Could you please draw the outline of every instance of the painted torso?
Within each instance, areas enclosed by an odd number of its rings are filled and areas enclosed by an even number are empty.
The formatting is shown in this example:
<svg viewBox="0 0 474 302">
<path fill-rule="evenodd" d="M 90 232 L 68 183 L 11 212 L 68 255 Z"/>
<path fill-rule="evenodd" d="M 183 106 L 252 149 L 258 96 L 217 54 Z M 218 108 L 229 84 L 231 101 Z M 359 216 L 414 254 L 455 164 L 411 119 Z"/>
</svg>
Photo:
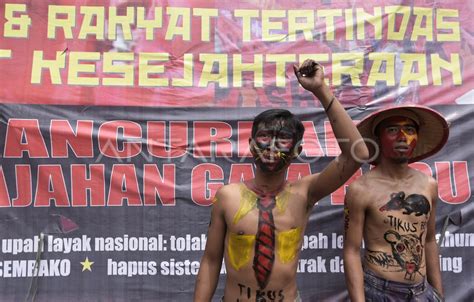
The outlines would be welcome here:
<svg viewBox="0 0 474 302">
<path fill-rule="evenodd" d="M 417 173 L 413 178 L 396 183 L 380 179 L 372 179 L 370 188 L 375 188 L 367 191 L 367 201 L 369 205 L 366 211 L 364 229 L 365 247 L 364 266 L 386 279 L 411 284 L 421 282 L 426 275 L 426 269 L 424 249 L 428 220 L 431 213 L 432 204 L 430 188 L 426 176 Z"/>
<path fill-rule="evenodd" d="M 225 293 L 225 301 L 251 301 L 256 301 L 256 297 L 260 295 L 268 301 L 290 301 L 296 297 L 296 273 L 298 256 L 308 216 L 308 212 L 306 208 L 306 200 L 293 185 L 287 184 L 281 192 L 276 196 L 276 205 L 272 211 L 275 230 L 274 259 L 269 281 L 265 288 L 261 289 L 256 279 L 253 265 L 255 253 L 255 243 L 258 230 L 259 210 L 256 204 L 257 200 L 257 195 L 243 184 L 234 185 L 235 195 L 228 202 L 225 217 L 227 228 L 225 243 L 225 262 L 227 273 L 227 277 Z"/>
</svg>

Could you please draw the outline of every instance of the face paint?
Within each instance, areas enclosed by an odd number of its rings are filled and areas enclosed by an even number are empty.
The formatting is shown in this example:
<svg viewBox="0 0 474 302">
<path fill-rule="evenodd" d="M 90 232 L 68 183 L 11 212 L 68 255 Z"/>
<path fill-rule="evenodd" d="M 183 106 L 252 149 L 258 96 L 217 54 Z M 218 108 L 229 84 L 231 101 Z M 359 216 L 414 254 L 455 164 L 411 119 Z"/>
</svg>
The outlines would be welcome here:
<svg viewBox="0 0 474 302">
<path fill-rule="evenodd" d="M 270 172 L 276 172 L 285 168 L 291 161 L 296 143 L 295 131 L 287 127 L 281 122 L 277 122 L 269 126 L 263 124 L 257 131 L 253 139 L 253 153 L 256 163 L 263 171 Z"/>
<path fill-rule="evenodd" d="M 380 127 L 380 138 L 382 153 L 385 157 L 402 161 L 407 161 L 411 157 L 416 146 L 418 136 L 417 135 L 417 131 L 416 124 L 410 119 L 403 117 L 392 117 L 383 121 Z"/>
</svg>

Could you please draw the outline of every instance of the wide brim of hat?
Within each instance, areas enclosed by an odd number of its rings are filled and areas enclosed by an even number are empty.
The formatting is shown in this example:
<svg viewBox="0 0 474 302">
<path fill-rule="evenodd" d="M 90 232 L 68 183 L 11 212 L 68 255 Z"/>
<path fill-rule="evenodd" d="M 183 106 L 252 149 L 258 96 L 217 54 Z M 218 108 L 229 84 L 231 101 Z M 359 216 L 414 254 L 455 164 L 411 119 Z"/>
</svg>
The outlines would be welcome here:
<svg viewBox="0 0 474 302">
<path fill-rule="evenodd" d="M 376 137 L 373 131 L 376 125 L 373 124 L 376 119 L 380 123 L 381 121 L 379 116 L 387 116 L 387 118 L 393 116 L 407 116 L 406 111 L 409 111 L 417 116 L 419 124 L 417 144 L 412 156 L 409 160 L 409 163 L 419 161 L 432 155 L 439 151 L 446 144 L 449 134 L 449 125 L 445 118 L 438 112 L 428 107 L 417 105 L 404 105 L 385 108 L 369 115 L 360 122 L 357 127 L 362 136 L 365 140 L 368 147 L 370 156 L 369 163 L 376 165 L 378 162 Z"/>
</svg>

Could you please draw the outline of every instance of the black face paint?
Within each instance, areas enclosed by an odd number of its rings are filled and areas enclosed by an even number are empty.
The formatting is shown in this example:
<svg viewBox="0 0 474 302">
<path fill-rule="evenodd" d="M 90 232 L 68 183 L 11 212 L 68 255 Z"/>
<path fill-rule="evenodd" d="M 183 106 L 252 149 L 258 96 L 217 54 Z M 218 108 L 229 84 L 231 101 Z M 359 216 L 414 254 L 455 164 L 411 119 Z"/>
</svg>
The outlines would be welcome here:
<svg viewBox="0 0 474 302">
<path fill-rule="evenodd" d="M 272 172 L 276 172 L 285 168 L 292 158 L 292 155 L 296 146 L 296 134 L 294 130 L 284 125 L 283 121 L 278 121 L 270 125 L 262 125 L 257 131 L 253 139 L 255 152 L 254 157 L 257 164 L 263 171 Z"/>
</svg>

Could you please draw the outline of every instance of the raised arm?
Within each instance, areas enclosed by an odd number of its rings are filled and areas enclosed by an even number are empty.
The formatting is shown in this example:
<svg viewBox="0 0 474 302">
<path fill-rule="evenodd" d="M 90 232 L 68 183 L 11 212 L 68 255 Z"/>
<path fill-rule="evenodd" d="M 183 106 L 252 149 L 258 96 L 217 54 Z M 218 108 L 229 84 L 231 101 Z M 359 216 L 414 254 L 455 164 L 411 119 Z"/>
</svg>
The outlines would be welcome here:
<svg viewBox="0 0 474 302">
<path fill-rule="evenodd" d="M 436 208 L 436 203 L 438 196 L 437 184 L 435 180 L 431 177 L 430 185 L 432 188 L 432 207 L 429 218 L 427 228 L 427 232 L 425 244 L 426 265 L 427 273 L 427 278 L 428 282 L 432 285 L 441 296 L 444 296 L 441 277 L 439 259 L 439 252 L 435 237 Z"/>
<path fill-rule="evenodd" d="M 352 302 L 365 301 L 364 286 L 364 277 L 362 267 L 360 249 L 363 236 L 363 232 L 365 217 L 365 204 L 362 199 L 364 194 L 363 188 L 356 183 L 352 183 L 349 187 L 345 196 L 344 213 L 344 247 L 343 251 L 344 263 L 344 269 L 347 289 L 348 289 L 350 299 Z"/>
<path fill-rule="evenodd" d="M 221 197 L 220 190 L 216 194 L 216 201 L 213 206 L 208 232 L 205 250 L 201 260 L 200 267 L 195 284 L 194 299 L 195 302 L 211 301 L 217 286 L 223 258 L 224 248 L 224 243 L 226 231 L 226 226 L 222 202 L 218 199 Z"/>
<path fill-rule="evenodd" d="M 318 98 L 326 112 L 342 153 L 334 160 L 319 174 L 313 175 L 309 177 L 309 181 L 308 202 L 313 204 L 317 201 L 334 191 L 346 182 L 369 156 L 367 147 L 352 120 L 338 100 L 334 96 L 324 81 L 324 71 L 321 65 L 312 60 L 306 60 L 300 67 L 294 66 L 294 70 L 300 84 L 307 90 L 311 92 Z"/>
</svg>

